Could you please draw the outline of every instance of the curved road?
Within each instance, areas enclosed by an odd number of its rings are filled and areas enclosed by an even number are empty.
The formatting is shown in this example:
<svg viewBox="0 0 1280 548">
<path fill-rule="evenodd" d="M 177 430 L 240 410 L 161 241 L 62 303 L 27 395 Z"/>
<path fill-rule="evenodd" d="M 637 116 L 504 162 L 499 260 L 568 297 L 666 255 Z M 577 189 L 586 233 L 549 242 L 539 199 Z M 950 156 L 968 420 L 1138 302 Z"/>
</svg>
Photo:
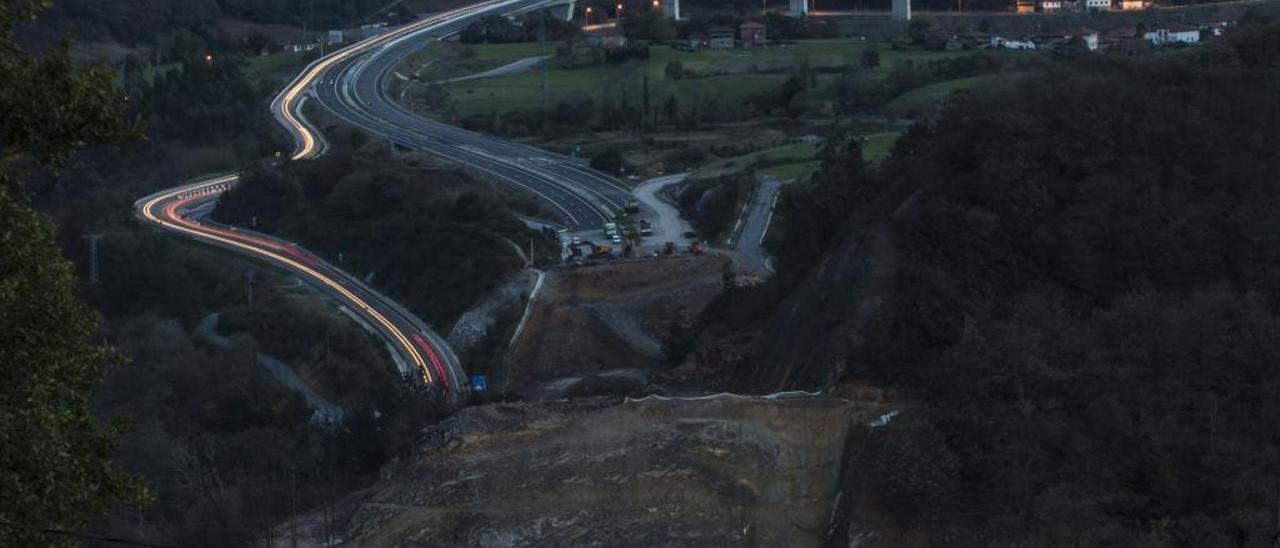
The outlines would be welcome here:
<svg viewBox="0 0 1280 548">
<path fill-rule="evenodd" d="M 568 158 L 498 138 L 481 135 L 420 117 L 404 110 L 386 95 L 385 78 L 400 59 L 416 50 L 423 41 L 440 39 L 458 32 L 478 16 L 512 14 L 553 5 L 564 0 L 491 0 L 428 17 L 331 53 L 307 66 L 271 103 L 272 115 L 294 135 L 296 147 L 292 160 L 311 159 L 324 153 L 326 146 L 319 132 L 300 114 L 304 104 L 312 98 L 352 124 L 383 136 L 401 146 L 433 153 L 473 168 L 544 198 L 561 212 L 566 223 L 575 228 L 596 228 L 619 211 L 630 194 L 623 185 Z M 178 186 L 140 199 L 134 205 L 135 216 L 144 223 L 270 263 L 305 280 L 337 300 L 387 341 L 403 372 L 416 371 L 427 384 L 439 384 L 447 398 L 455 401 L 469 390 L 459 360 L 446 343 L 415 316 L 345 272 L 325 262 L 295 244 L 257 233 L 219 225 L 201 220 L 221 194 L 239 182 L 238 174 L 229 174 Z"/>
<path fill-rule="evenodd" d="M 459 360 L 448 345 L 420 320 L 394 302 L 373 290 L 344 271 L 325 262 L 294 244 L 258 233 L 219 225 L 202 220 L 218 197 L 239 182 L 237 174 L 215 177 L 165 190 L 138 200 L 134 205 L 135 216 L 145 223 L 203 242 L 241 253 L 277 266 L 308 282 L 336 300 L 388 342 L 403 374 L 416 373 L 425 383 L 439 385 L 447 398 L 456 400 L 468 389 Z"/>
<path fill-rule="evenodd" d="M 419 49 L 424 42 L 442 39 L 456 33 L 477 17 L 517 13 L 556 4 L 562 0 L 493 0 L 432 16 L 347 47 L 314 62 L 273 101 L 272 109 L 276 117 L 296 139 L 295 159 L 307 158 L 323 152 L 325 143 L 319 133 L 300 112 L 305 101 L 312 98 L 347 122 L 381 136 L 402 147 L 431 153 L 479 170 L 496 179 L 541 197 L 561 213 L 564 221 L 573 230 L 597 228 L 620 211 L 631 192 L 616 180 L 582 165 L 579 161 L 518 143 L 457 128 L 408 112 L 389 97 L 386 88 L 390 72 L 400 60 Z"/>
</svg>

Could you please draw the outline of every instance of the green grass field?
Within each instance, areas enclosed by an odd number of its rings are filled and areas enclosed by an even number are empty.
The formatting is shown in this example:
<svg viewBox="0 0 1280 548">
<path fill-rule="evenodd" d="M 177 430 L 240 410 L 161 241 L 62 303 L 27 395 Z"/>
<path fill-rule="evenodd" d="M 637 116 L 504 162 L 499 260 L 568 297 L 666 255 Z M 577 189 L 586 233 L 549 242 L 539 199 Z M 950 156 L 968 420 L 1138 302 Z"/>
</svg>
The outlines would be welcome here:
<svg viewBox="0 0 1280 548">
<path fill-rule="evenodd" d="M 893 131 L 866 135 L 862 138 L 866 139 L 863 144 L 863 158 L 868 162 L 874 163 L 879 162 L 889 157 L 894 144 L 901 135 L 901 132 Z"/>
<path fill-rule="evenodd" d="M 821 163 L 815 158 L 821 148 L 821 144 L 797 143 L 768 149 L 711 163 L 699 169 L 693 177 L 708 176 L 723 170 L 732 170 L 758 167 L 762 172 L 779 179 L 804 179 L 816 171 Z M 889 131 L 862 136 L 863 140 L 863 155 L 865 160 L 872 163 L 880 162 L 888 157 L 893 145 L 902 133 L 897 131 Z"/>
<path fill-rule="evenodd" d="M 633 108 L 643 101 L 643 72 L 622 66 L 604 66 L 586 70 L 572 70 L 555 67 L 545 70 L 545 93 L 543 89 L 543 69 L 536 68 L 520 75 L 464 81 L 449 86 L 449 105 L 461 116 L 467 115 L 554 107 L 561 99 L 589 97 L 599 106 L 607 93 L 617 105 L 625 99 Z M 714 99 L 722 106 L 737 106 L 745 96 L 777 88 L 788 76 L 779 74 L 745 74 L 674 81 L 650 75 L 649 88 L 652 108 L 657 108 L 670 94 L 682 102 L 693 98 Z"/>
<path fill-rule="evenodd" d="M 653 109 L 672 94 L 685 106 L 694 98 L 704 103 L 713 98 L 721 108 L 735 107 L 748 95 L 777 89 L 789 76 L 784 73 L 741 73 L 675 80 L 668 79 L 665 72 L 670 61 L 680 61 L 687 71 L 705 71 L 755 59 L 791 60 L 798 64 L 824 55 L 828 62 L 835 56 L 844 65 L 857 64 L 862 53 L 872 43 L 852 40 L 809 40 L 774 48 L 705 50 L 689 52 L 666 47 L 653 47 L 648 61 L 635 64 L 613 65 L 609 64 L 577 69 L 567 69 L 551 64 L 545 69 L 535 69 L 519 75 L 468 81 L 450 85 L 448 107 L 461 116 L 553 107 L 563 98 L 589 97 L 599 106 L 606 94 L 619 104 L 625 94 L 629 105 L 640 104 L 646 74 Z M 500 65 L 525 57 L 554 52 L 554 44 L 525 43 L 471 46 L 474 59 L 491 59 L 504 61 Z M 879 47 L 881 63 L 879 68 L 866 72 L 869 79 L 881 79 L 896 63 L 909 59 L 920 62 L 964 54 L 918 50 L 900 51 Z M 834 74 L 819 74 L 817 87 L 805 93 L 809 100 L 823 100 L 833 97 Z"/>
<path fill-rule="evenodd" d="M 512 62 L 524 58 L 542 55 L 554 54 L 558 44 L 553 42 L 545 42 L 539 43 L 532 42 L 528 43 L 496 44 L 473 45 L 467 46 L 473 53 L 471 59 L 482 60 L 498 60 Z"/>
<path fill-rule="evenodd" d="M 794 179 L 799 180 L 805 180 L 815 172 L 819 167 L 820 163 L 815 160 L 806 161 L 793 163 L 770 167 L 763 170 L 764 172 L 777 179 L 784 180 Z"/>
<path fill-rule="evenodd" d="M 949 98 L 951 94 L 957 91 L 972 89 L 997 80 L 1011 77 L 1006 74 L 992 74 L 946 81 L 920 87 L 904 93 L 883 106 L 880 110 L 883 115 L 890 118 L 901 118 L 912 117 L 929 112 L 936 109 Z"/>
<path fill-rule="evenodd" d="M 287 73 L 296 73 L 303 65 L 303 60 L 307 53 L 302 52 L 293 53 L 282 52 L 268 55 L 245 57 L 243 71 L 246 78 L 250 80 L 259 80 L 264 78 L 283 75 Z"/>
</svg>

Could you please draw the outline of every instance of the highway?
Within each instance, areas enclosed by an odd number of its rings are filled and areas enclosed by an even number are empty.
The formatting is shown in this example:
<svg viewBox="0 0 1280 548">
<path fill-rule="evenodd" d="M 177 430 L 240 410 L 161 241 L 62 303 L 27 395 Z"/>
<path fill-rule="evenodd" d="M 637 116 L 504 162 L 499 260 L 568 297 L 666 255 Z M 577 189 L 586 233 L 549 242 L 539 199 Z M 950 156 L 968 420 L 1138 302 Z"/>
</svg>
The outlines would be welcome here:
<svg viewBox="0 0 1280 548">
<path fill-rule="evenodd" d="M 577 160 L 504 139 L 464 130 L 408 112 L 388 96 L 386 86 L 390 72 L 401 59 L 419 49 L 424 42 L 442 39 L 458 32 L 477 18 L 487 15 L 504 15 L 553 5 L 559 0 L 494 0 L 434 15 L 339 50 L 312 63 L 276 97 L 271 106 L 275 116 L 295 138 L 294 159 L 304 159 L 324 152 L 323 138 L 301 113 L 302 105 L 313 99 L 342 119 L 405 148 L 431 153 L 477 170 L 489 176 L 540 197 L 561 213 L 564 222 L 572 230 L 596 229 L 621 210 L 631 192 L 615 179 L 586 167 Z"/>
<path fill-rule="evenodd" d="M 407 148 L 429 152 L 470 167 L 543 198 L 562 213 L 565 223 L 576 229 L 596 228 L 622 208 L 630 193 L 622 184 L 565 157 L 498 138 L 481 135 L 422 118 L 400 108 L 386 94 L 383 83 L 398 60 L 416 50 L 423 41 L 441 39 L 459 31 L 476 18 L 486 15 L 516 13 L 555 4 L 560 0 L 492 0 L 430 16 L 336 51 L 311 63 L 271 101 L 272 114 L 295 139 L 294 161 L 322 156 L 327 147 L 319 132 L 300 112 L 308 100 L 315 100 L 349 122 Z M 355 278 L 292 243 L 258 233 L 219 225 L 203 219 L 221 194 L 239 182 L 238 174 L 228 174 L 185 184 L 139 199 L 134 205 L 135 216 L 145 224 L 255 258 L 295 275 L 332 297 L 388 343 L 403 373 L 416 373 L 427 385 L 438 385 L 449 400 L 459 401 L 469 388 L 459 360 L 446 343 L 415 316 Z"/>
<path fill-rule="evenodd" d="M 304 280 L 336 300 L 389 343 L 403 374 L 416 374 L 428 385 L 437 384 L 449 400 L 457 401 L 469 389 L 459 360 L 446 343 L 415 316 L 344 271 L 325 262 L 297 245 L 259 233 L 220 225 L 203 219 L 220 195 L 237 184 L 239 177 L 233 174 L 214 177 L 168 189 L 137 200 L 134 204 L 134 214 L 141 222 L 199 241 L 241 253 L 280 268 Z"/>
</svg>

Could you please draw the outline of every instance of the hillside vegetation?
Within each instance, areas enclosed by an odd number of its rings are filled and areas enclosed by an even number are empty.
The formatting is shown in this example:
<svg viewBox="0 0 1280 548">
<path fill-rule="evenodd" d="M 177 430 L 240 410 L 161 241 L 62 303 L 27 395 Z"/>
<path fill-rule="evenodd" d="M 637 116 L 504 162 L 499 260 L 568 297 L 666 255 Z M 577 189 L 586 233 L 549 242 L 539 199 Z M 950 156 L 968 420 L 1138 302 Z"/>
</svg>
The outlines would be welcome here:
<svg viewBox="0 0 1280 548">
<path fill-rule="evenodd" d="M 440 170 L 411 171 L 393 161 L 376 141 L 357 153 L 341 142 L 330 153 L 315 162 L 255 166 L 243 175 L 242 184 L 225 195 L 215 213 L 216 219 L 239 226 L 250 227 L 300 243 L 337 264 L 367 279 L 425 320 L 441 330 L 523 264 L 501 238 L 513 238 L 525 243 L 528 229 L 512 215 L 505 201 L 462 188 L 471 180 L 459 172 Z"/>
<path fill-rule="evenodd" d="M 958 97 L 935 121 L 914 125 L 879 167 L 860 163 L 857 142 L 830 150 L 813 181 L 790 190 L 780 203 L 779 277 L 754 291 L 739 289 L 710 309 L 703 326 L 741 325 L 789 295 L 804 295 L 823 280 L 813 268 L 828 253 L 855 253 L 839 242 L 865 239 L 887 226 L 896 252 L 895 288 L 858 337 L 824 341 L 837 357 L 816 365 L 843 378 L 897 387 L 923 403 L 859 457 L 856 492 L 869 493 L 860 521 L 879 514 L 899 530 L 912 532 L 897 543 L 987 545 L 999 541 L 1044 546 L 1259 546 L 1273 542 L 1280 499 L 1280 322 L 1280 262 L 1280 144 L 1280 26 L 1242 29 L 1220 46 L 1154 59 L 1095 58 L 1056 65 Z M 809 301 L 809 310 L 827 326 L 847 320 L 842 308 Z M 808 377 L 798 376 L 786 387 L 819 388 Z M 787 342 L 776 337 L 763 343 L 766 352 Z M 787 357 L 769 353 L 775 367 Z"/>
</svg>

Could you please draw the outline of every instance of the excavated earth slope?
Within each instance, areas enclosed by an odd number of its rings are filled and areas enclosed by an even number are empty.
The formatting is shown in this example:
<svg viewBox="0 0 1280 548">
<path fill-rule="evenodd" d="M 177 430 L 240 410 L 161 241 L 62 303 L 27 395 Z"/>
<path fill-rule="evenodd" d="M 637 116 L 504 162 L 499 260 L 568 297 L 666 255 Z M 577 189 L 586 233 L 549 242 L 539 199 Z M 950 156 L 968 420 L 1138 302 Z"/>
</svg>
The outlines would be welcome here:
<svg viewBox="0 0 1280 548">
<path fill-rule="evenodd" d="M 677 546 L 818 546 L 832 516 L 846 435 L 880 411 L 878 407 L 823 397 L 762 399 L 725 396 L 711 399 L 626 401 L 595 399 L 539 404 L 499 404 L 465 409 L 429 433 L 427 445 L 414 458 L 392 467 L 355 512 L 343 536 L 351 544 L 378 546 Z"/>
</svg>

